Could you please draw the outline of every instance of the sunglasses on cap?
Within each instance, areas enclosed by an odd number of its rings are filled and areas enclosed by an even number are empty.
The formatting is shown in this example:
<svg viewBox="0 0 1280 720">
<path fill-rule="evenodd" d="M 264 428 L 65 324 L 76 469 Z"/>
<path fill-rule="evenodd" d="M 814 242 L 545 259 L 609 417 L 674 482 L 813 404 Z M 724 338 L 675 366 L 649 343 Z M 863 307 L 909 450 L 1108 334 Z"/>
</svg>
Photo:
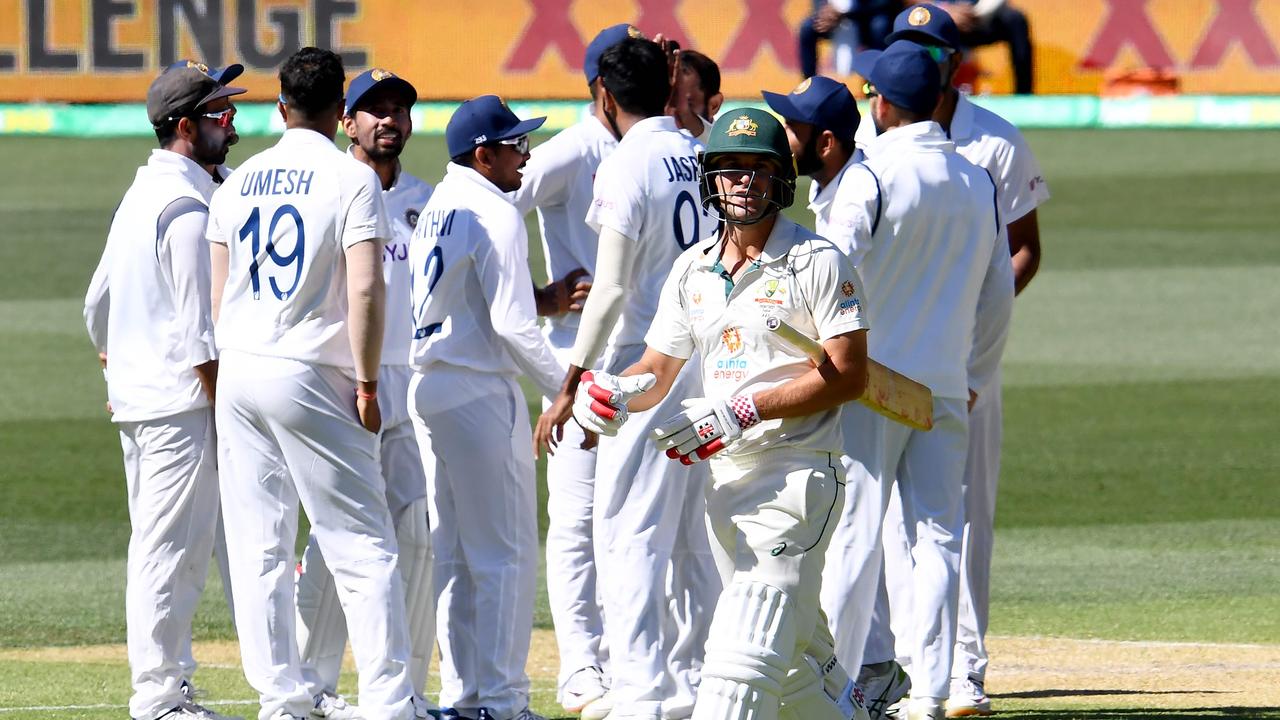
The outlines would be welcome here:
<svg viewBox="0 0 1280 720">
<path fill-rule="evenodd" d="M 496 144 L 510 146 L 522 155 L 528 153 L 530 144 L 528 135 L 524 135 L 514 138 L 497 141 Z"/>
<path fill-rule="evenodd" d="M 879 96 L 878 92 L 873 85 L 868 82 L 864 82 L 862 89 L 863 95 L 868 99 Z"/>
<path fill-rule="evenodd" d="M 953 54 L 954 51 L 947 47 L 932 45 L 922 45 L 935 63 L 941 63 Z"/>
</svg>

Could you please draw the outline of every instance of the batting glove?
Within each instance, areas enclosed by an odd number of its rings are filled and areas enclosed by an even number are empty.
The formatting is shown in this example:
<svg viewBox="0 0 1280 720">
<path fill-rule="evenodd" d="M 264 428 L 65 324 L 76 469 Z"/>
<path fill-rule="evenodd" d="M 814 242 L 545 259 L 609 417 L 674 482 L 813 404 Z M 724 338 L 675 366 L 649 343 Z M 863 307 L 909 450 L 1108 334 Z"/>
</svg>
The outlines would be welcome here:
<svg viewBox="0 0 1280 720">
<path fill-rule="evenodd" d="M 704 398 L 689 399 L 682 402 L 683 411 L 655 428 L 651 433 L 651 438 L 669 457 L 687 465 L 704 460 L 725 448 L 741 436 L 742 431 L 762 421 L 751 395 L 740 395 L 727 400 Z"/>
<path fill-rule="evenodd" d="M 586 430 L 602 435 L 614 436 L 629 417 L 626 405 L 629 400 L 650 390 L 656 384 L 656 376 L 651 373 L 621 377 L 602 372 L 586 372 L 582 376 L 576 392 L 573 408 L 573 417 Z"/>
</svg>

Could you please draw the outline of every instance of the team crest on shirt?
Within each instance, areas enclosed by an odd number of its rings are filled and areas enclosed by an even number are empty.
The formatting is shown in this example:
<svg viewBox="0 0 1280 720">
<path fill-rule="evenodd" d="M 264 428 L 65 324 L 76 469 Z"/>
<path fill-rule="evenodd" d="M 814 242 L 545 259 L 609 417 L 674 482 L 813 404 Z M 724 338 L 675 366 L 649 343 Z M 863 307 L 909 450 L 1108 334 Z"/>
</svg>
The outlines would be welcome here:
<svg viewBox="0 0 1280 720">
<path fill-rule="evenodd" d="M 806 78 L 798 84 L 793 90 L 791 94 L 796 95 L 802 94 L 810 88 L 812 82 L 811 78 Z"/>
<path fill-rule="evenodd" d="M 379 82 L 385 79 L 396 77 L 394 73 L 380 68 L 376 68 L 370 71 L 371 77 L 375 82 Z"/>
<path fill-rule="evenodd" d="M 787 292 L 786 288 L 779 279 L 775 278 L 769 280 L 763 285 L 761 293 L 753 300 L 757 303 L 769 305 L 780 305 L 784 304 L 782 298 Z"/>
<path fill-rule="evenodd" d="M 733 137 L 743 135 L 753 137 L 757 136 L 758 123 L 751 119 L 750 116 L 744 114 L 735 119 L 729 126 L 726 133 L 728 137 Z"/>
<path fill-rule="evenodd" d="M 916 6 L 909 14 L 907 20 L 908 24 L 915 27 L 926 25 L 931 20 L 931 14 L 928 8 L 921 6 Z"/>
<path fill-rule="evenodd" d="M 694 305 L 701 305 L 703 297 L 701 291 L 694 291 L 691 296 L 691 299 Z"/>
<path fill-rule="evenodd" d="M 735 326 L 724 328 L 721 335 L 722 342 L 732 358 L 741 354 L 744 349 L 744 344 L 740 329 Z"/>
<path fill-rule="evenodd" d="M 405 219 L 407 223 L 411 228 L 415 228 L 420 214 L 418 210 L 410 209 L 405 212 Z"/>
<path fill-rule="evenodd" d="M 851 281 L 846 280 L 841 287 L 841 292 L 845 297 L 849 297 L 853 296 L 855 292 L 855 288 Z"/>
</svg>

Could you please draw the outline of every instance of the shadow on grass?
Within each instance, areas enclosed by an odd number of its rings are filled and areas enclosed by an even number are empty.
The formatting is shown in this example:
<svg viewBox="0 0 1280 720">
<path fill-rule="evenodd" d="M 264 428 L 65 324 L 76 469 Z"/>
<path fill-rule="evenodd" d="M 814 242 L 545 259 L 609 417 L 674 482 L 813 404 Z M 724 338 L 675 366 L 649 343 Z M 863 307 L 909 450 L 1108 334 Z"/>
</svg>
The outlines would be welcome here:
<svg viewBox="0 0 1280 720">
<path fill-rule="evenodd" d="M 1137 709 L 1130 708 L 1118 709 L 1063 709 L 999 711 L 993 716 L 1005 720 L 1280 720 L 1280 708 L 1242 707 L 1216 707 L 1210 708 Z"/>
<path fill-rule="evenodd" d="M 1232 694 L 1224 691 L 1198 690 L 1191 689 L 1162 691 L 1148 690 L 1116 689 L 1045 689 L 1030 691 L 990 694 L 991 698 L 1004 699 L 1040 699 L 1051 698 L 1074 697 L 1142 695 L 1179 695 L 1192 694 L 1199 695 Z"/>
</svg>

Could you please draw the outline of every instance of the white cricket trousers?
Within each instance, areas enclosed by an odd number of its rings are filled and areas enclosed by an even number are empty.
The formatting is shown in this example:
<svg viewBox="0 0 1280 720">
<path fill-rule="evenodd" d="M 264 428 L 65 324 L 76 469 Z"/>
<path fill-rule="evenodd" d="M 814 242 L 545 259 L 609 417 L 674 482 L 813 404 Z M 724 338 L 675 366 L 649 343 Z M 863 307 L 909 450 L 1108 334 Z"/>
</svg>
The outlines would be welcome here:
<svg viewBox="0 0 1280 720">
<path fill-rule="evenodd" d="M 526 401 L 515 379 L 438 364 L 415 374 L 410 384 L 410 410 L 426 472 L 432 529 L 441 682 L 440 705 L 472 718 L 484 707 L 496 718 L 512 718 L 528 705 L 530 682 L 525 670 L 531 639 L 538 555 L 536 484 L 531 428 Z"/>
<path fill-rule="evenodd" d="M 434 589 L 432 583 L 432 564 L 426 494 L 426 478 L 408 408 L 408 386 L 413 373 L 407 365 L 382 365 L 379 374 L 379 402 L 383 423 L 379 435 L 380 465 L 397 540 L 400 574 L 403 579 L 411 650 L 410 676 L 416 695 L 425 697 L 429 663 L 435 644 Z M 347 629 L 332 576 L 327 567 L 316 535 L 312 532 L 303 555 L 302 572 L 297 579 L 298 641 L 304 676 L 313 695 L 326 691 L 336 694 L 347 637 Z"/>
<path fill-rule="evenodd" d="M 339 368 L 228 351 L 221 358 L 216 412 L 220 441 L 220 476 L 238 632 L 245 675 L 260 696 L 260 720 L 270 720 L 284 714 L 306 717 L 313 707 L 313 695 L 303 677 L 295 627 L 295 543 L 299 502 L 307 515 L 333 577 L 347 623 L 358 672 L 361 715 L 369 720 L 408 720 L 414 717 L 413 689 L 408 676 L 409 652 L 403 589 L 397 565 L 397 548 L 377 457 L 377 437 L 359 425 L 354 406 L 354 378 Z"/>
<path fill-rule="evenodd" d="M 960 569 L 960 588 L 955 653 L 951 675 L 954 685 L 969 677 L 984 682 L 988 661 L 985 639 L 989 617 L 991 564 L 994 540 L 994 524 L 1002 440 L 1002 404 L 1000 374 L 998 370 L 987 391 L 979 396 L 969 416 L 969 440 L 964 477 L 964 528 Z M 893 631 L 900 639 L 897 645 L 897 653 L 909 661 L 909 649 L 901 642 L 906 626 L 901 618 L 910 610 L 911 600 L 910 558 L 900 504 L 895 496 L 887 514 L 883 540 L 885 544 L 887 597 Z M 899 558 L 896 568 L 892 561 Z"/>
<path fill-rule="evenodd" d="M 844 496 L 843 470 L 836 454 L 783 448 L 740 456 L 716 456 L 710 460 L 713 480 L 705 502 L 713 552 L 725 588 L 715 608 L 693 720 L 822 720 L 845 717 L 833 700 L 847 688 L 848 676 L 841 667 L 836 687 L 828 694 L 824 676 L 836 668 L 829 628 L 819 601 L 827 546 L 841 512 Z"/>
<path fill-rule="evenodd" d="M 570 420 L 564 427 L 564 437 L 546 463 L 548 528 L 545 543 L 548 602 L 559 652 L 560 664 L 556 698 L 563 703 L 563 686 L 576 671 L 589 666 L 605 667 L 608 658 L 602 645 L 603 625 L 598 590 L 593 517 L 597 449 L 581 449 L 584 433 L 575 421 Z"/>
<path fill-rule="evenodd" d="M 667 397 L 653 409 L 632 414 L 615 437 L 601 437 L 598 447 L 595 510 L 596 547 L 606 646 L 609 653 L 613 720 L 653 720 L 689 717 L 700 673 L 702 649 L 720 585 L 703 520 L 709 473 L 704 464 L 685 466 L 671 460 L 648 439 L 652 428 L 681 411 L 680 400 L 702 395 L 696 361 L 690 361 L 677 378 Z M 643 345 L 620 352 L 611 366 L 620 372 L 641 356 Z"/>
<path fill-rule="evenodd" d="M 218 483 L 215 460 L 213 416 L 207 407 L 154 420 L 118 423 L 126 475 L 131 534 L 128 549 L 125 601 L 128 657 L 134 693 L 129 702 L 130 717 L 140 720 L 152 720 L 184 702 L 181 683 L 193 673 L 196 665 L 190 656 L 192 621 L 205 581 L 212 551 L 218 504 Z"/>
<path fill-rule="evenodd" d="M 922 432 L 885 419 L 859 404 L 846 405 L 842 420 L 852 473 L 870 473 L 879 489 L 880 515 L 868 534 L 867 528 L 842 532 L 840 547 L 833 542 L 829 555 L 829 585 L 824 588 L 836 633 L 838 653 L 868 664 L 894 658 L 894 640 L 887 613 L 875 612 L 880 571 L 886 561 L 880 535 L 893 486 L 898 485 L 911 561 L 912 594 L 906 643 L 911 655 L 912 697 L 944 700 L 949 694 L 949 679 L 954 652 L 959 586 L 960 547 L 963 530 L 963 472 L 968 443 L 968 414 L 965 398 L 934 398 L 934 429 Z M 883 437 L 878 454 L 858 437 Z M 853 587 L 837 587 L 846 577 L 868 580 Z M 857 461 L 859 454 L 870 459 L 869 464 Z M 853 634 L 867 626 L 864 638 Z M 844 613 L 837 621 L 834 610 Z M 841 602 L 837 596 L 849 593 Z M 847 516 L 842 522 L 855 521 Z"/>
</svg>

